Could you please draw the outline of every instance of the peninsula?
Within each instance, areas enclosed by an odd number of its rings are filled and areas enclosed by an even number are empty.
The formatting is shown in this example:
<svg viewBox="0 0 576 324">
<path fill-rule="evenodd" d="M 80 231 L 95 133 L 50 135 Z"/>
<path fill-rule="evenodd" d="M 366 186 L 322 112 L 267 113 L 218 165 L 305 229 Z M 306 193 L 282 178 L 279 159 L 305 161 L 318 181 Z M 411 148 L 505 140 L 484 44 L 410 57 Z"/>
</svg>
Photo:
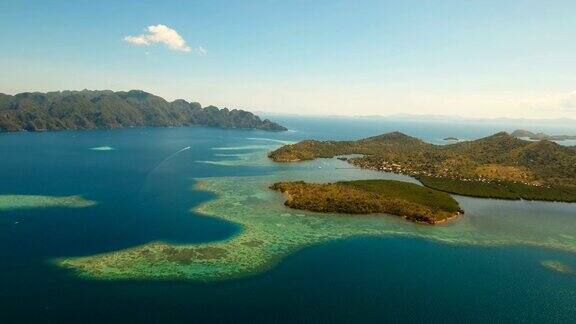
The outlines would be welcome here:
<svg viewBox="0 0 576 324">
<path fill-rule="evenodd" d="M 410 175 L 419 180 L 424 186 L 445 192 L 476 197 L 576 202 L 576 150 L 547 140 L 533 142 L 519 139 L 505 132 L 501 132 L 481 139 L 444 145 L 434 145 L 398 132 L 393 132 L 355 141 L 324 141 L 306 140 L 295 144 L 287 145 L 269 153 L 269 157 L 276 162 L 291 162 L 353 154 L 358 154 L 362 156 L 346 159 L 349 163 L 364 168 Z"/>
<path fill-rule="evenodd" d="M 99 91 L 83 90 L 81 91 L 66 91 L 42 93 L 38 92 L 29 92 L 13 95 L 0 94 L 0 132 L 27 131 L 106 129 L 139 126 L 182 126 L 201 125 L 232 128 L 252 128 L 273 131 L 284 131 L 286 128 L 268 120 L 263 120 L 248 111 L 234 109 L 230 110 L 226 108 L 220 109 L 214 106 L 202 107 L 198 102 L 190 102 L 180 99 L 170 102 L 160 97 L 140 90 L 122 91 L 115 92 L 108 90 Z"/>
<path fill-rule="evenodd" d="M 328 213 L 363 214 L 382 213 L 396 215 L 411 221 L 432 224 L 441 223 L 456 216 L 462 212 L 457 202 L 448 194 L 411 183 L 389 180 L 357 180 L 318 184 L 299 181 L 293 182 L 279 182 L 272 185 L 271 189 L 277 190 L 285 194 L 287 198 L 285 205 L 289 208 Z"/>
<path fill-rule="evenodd" d="M 549 135 L 545 133 L 542 132 L 536 133 L 525 130 L 516 130 L 510 134 L 513 136 L 519 138 L 524 138 L 532 140 L 546 140 L 555 141 L 572 140 L 576 140 L 576 135 Z"/>
</svg>

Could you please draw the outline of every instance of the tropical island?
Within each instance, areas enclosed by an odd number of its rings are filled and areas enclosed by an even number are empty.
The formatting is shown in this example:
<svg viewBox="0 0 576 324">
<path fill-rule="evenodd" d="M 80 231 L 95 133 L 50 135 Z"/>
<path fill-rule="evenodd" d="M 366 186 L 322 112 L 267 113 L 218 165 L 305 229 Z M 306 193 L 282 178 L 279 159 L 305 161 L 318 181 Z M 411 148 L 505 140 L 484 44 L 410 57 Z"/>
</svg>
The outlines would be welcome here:
<svg viewBox="0 0 576 324">
<path fill-rule="evenodd" d="M 80 91 L 64 91 L 43 93 L 37 92 L 27 92 L 14 95 L 0 94 L 0 132 L 27 131 L 105 129 L 140 126 L 183 126 L 200 125 L 233 128 L 251 128 L 272 131 L 286 131 L 286 128 L 267 119 L 263 120 L 259 117 L 247 111 L 235 109 L 230 110 L 226 108 L 220 109 L 214 106 L 202 107 L 198 102 L 190 102 L 180 99 L 170 102 L 158 96 L 140 90 L 122 91 L 115 92 L 110 90 L 94 91 L 90 89 Z"/>
<path fill-rule="evenodd" d="M 536 133 L 525 130 L 515 130 L 511 135 L 518 138 L 523 138 L 536 141 L 537 140 L 561 141 L 566 140 L 576 140 L 576 135 L 549 135 L 545 133 L 541 132 Z"/>
<path fill-rule="evenodd" d="M 303 168 L 293 168 L 270 175 L 239 177 L 235 176 L 198 179 L 195 189 L 213 193 L 215 198 L 193 208 L 194 212 L 238 224 L 242 227 L 238 234 L 223 240 L 189 243 L 161 242 L 156 241 L 120 250 L 82 256 L 67 256 L 53 260 L 54 264 L 70 270 L 74 274 L 86 279 L 123 280 L 184 280 L 210 282 L 243 278 L 269 270 L 285 258 L 306 247 L 340 239 L 362 236 L 409 237 L 420 238 L 446 244 L 483 247 L 524 246 L 576 253 L 576 242 L 571 234 L 572 227 L 561 221 L 555 221 L 536 212 L 528 213 L 514 213 L 515 207 L 503 201 L 489 203 L 496 209 L 477 208 L 467 217 L 470 221 L 451 222 L 449 226 L 421 226 L 393 217 L 387 217 L 324 213 L 319 213 L 295 209 L 287 209 L 281 196 L 270 192 L 269 185 L 276 182 L 302 178 L 314 184 L 327 181 L 334 183 L 343 181 L 342 172 L 328 168 L 318 169 L 311 165 Z M 572 216 L 557 204 L 552 204 L 546 210 L 558 211 L 565 217 Z M 549 269 L 567 269 L 563 264 L 546 262 L 542 265 Z"/>
<path fill-rule="evenodd" d="M 302 181 L 290 182 L 278 182 L 272 185 L 271 189 L 280 191 L 287 196 L 285 205 L 290 208 L 327 213 L 364 214 L 384 213 L 398 216 L 411 221 L 432 224 L 442 223 L 458 215 L 462 212 L 457 202 L 448 194 L 411 183 L 391 180 L 359 180 L 355 181 L 344 181 L 333 183 L 306 183 Z"/>
<path fill-rule="evenodd" d="M 492 198 L 576 202 L 576 152 L 573 148 L 560 145 L 547 140 L 535 141 L 522 140 L 504 132 L 476 140 L 443 145 L 434 145 L 399 132 L 393 132 L 373 137 L 352 141 L 323 141 L 307 140 L 294 144 L 286 145 L 268 154 L 270 159 L 277 162 L 292 162 L 354 154 L 361 155 L 346 160 L 350 163 L 362 168 L 405 174 L 414 177 L 427 187 L 449 193 L 477 197 Z"/>
</svg>

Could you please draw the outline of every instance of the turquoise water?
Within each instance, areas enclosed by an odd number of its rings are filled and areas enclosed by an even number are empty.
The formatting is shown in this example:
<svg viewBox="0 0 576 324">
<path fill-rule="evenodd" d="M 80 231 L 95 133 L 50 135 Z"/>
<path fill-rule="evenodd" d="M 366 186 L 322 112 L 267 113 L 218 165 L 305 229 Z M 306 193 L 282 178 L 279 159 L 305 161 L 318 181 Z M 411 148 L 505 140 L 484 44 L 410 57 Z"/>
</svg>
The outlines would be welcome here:
<svg viewBox="0 0 576 324">
<path fill-rule="evenodd" d="M 203 128 L 149 128 L 106 131 L 0 134 L 0 195 L 25 195 L 66 197 L 78 195 L 97 204 L 76 208 L 60 207 L 0 210 L 0 317 L 4 322 L 45 321 L 59 322 L 114 321 L 290 322 L 415 321 L 474 322 L 499 321 L 514 322 L 575 321 L 576 276 L 542 266 L 542 262 L 550 260 L 576 268 L 576 253 L 570 250 L 522 244 L 489 246 L 469 244 L 446 244 L 433 239 L 404 237 L 356 237 L 310 246 L 286 258 L 270 270 L 247 278 L 211 283 L 173 281 L 110 281 L 81 279 L 72 273 L 49 262 L 53 258 L 83 256 L 119 250 L 155 241 L 183 244 L 219 241 L 241 233 L 241 226 L 218 218 L 197 215 L 189 209 L 216 197 L 210 193 L 192 189 L 197 178 L 260 177 L 307 169 L 309 165 L 275 165 L 265 160 L 264 152 L 286 141 L 295 141 L 305 138 L 332 139 L 352 139 L 397 130 L 438 143 L 445 137 L 477 138 L 501 130 L 514 130 L 514 125 L 461 124 L 371 120 L 281 118 L 292 131 L 281 133 Z M 456 197 L 470 213 L 451 226 L 470 224 L 470 228 L 482 228 L 499 237 L 551 238 L 569 246 L 576 236 L 576 206 L 567 204 L 495 201 Z M 560 129 L 555 133 L 567 133 L 570 129 Z M 511 222 L 524 216 L 525 222 Z"/>
</svg>

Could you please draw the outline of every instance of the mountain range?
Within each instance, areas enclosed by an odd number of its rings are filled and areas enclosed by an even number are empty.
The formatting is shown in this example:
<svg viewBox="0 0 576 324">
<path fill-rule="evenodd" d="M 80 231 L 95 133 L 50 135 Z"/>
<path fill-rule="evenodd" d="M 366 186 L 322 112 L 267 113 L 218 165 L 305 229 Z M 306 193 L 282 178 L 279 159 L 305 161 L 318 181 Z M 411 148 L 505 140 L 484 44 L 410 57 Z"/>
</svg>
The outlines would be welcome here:
<svg viewBox="0 0 576 324">
<path fill-rule="evenodd" d="M 266 119 L 262 119 L 250 112 L 236 109 L 218 108 L 214 106 L 202 107 L 198 102 L 190 102 L 180 99 L 170 102 L 160 97 L 141 90 L 122 91 L 100 90 L 84 90 L 80 91 L 63 91 L 42 93 L 38 92 L 27 92 L 14 95 L 0 94 L 0 131 L 6 132 L 17 131 L 36 131 L 78 129 L 106 129 L 139 126 L 182 126 L 201 125 L 234 128 L 252 128 L 273 131 L 283 131 L 287 128 Z"/>
</svg>

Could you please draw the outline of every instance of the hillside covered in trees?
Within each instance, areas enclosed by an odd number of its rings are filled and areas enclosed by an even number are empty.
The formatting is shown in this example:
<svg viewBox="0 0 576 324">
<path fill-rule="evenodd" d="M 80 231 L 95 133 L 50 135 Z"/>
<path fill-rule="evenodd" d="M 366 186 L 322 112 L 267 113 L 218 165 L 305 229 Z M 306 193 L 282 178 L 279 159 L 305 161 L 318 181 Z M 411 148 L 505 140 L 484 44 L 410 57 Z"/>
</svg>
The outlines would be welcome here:
<svg viewBox="0 0 576 324">
<path fill-rule="evenodd" d="M 270 153 L 268 157 L 278 162 L 288 162 L 332 157 L 341 155 L 358 154 L 363 156 L 350 158 L 349 162 L 359 167 L 405 174 L 416 177 L 425 185 L 435 189 L 458 194 L 482 197 L 519 199 L 576 201 L 576 151 L 571 147 L 562 146 L 550 141 L 525 141 L 504 132 L 476 140 L 445 145 L 434 145 L 398 132 L 394 132 L 355 141 L 320 141 L 308 140 L 290 145 L 286 145 Z"/>
<path fill-rule="evenodd" d="M 389 180 L 358 180 L 332 183 L 307 183 L 302 181 L 288 182 L 279 182 L 272 185 L 271 189 L 279 191 L 286 195 L 285 205 L 290 208 L 327 213 L 364 214 L 377 213 L 384 213 L 399 216 L 411 221 L 432 224 L 441 223 L 458 215 L 462 212 L 458 203 L 448 194 L 411 183 Z"/>
<path fill-rule="evenodd" d="M 209 106 L 204 108 L 197 102 L 188 102 L 181 99 L 169 102 L 160 97 L 140 90 L 122 91 L 116 92 L 108 90 L 98 91 L 85 90 L 81 91 L 68 91 L 41 93 L 37 92 L 12 95 L 0 94 L 0 131 L 35 131 L 77 129 L 102 129 L 138 126 L 181 126 L 200 125 L 235 128 L 253 128 L 274 131 L 286 130 L 286 128 L 268 120 L 262 120 L 257 116 L 247 111 Z"/>
</svg>

